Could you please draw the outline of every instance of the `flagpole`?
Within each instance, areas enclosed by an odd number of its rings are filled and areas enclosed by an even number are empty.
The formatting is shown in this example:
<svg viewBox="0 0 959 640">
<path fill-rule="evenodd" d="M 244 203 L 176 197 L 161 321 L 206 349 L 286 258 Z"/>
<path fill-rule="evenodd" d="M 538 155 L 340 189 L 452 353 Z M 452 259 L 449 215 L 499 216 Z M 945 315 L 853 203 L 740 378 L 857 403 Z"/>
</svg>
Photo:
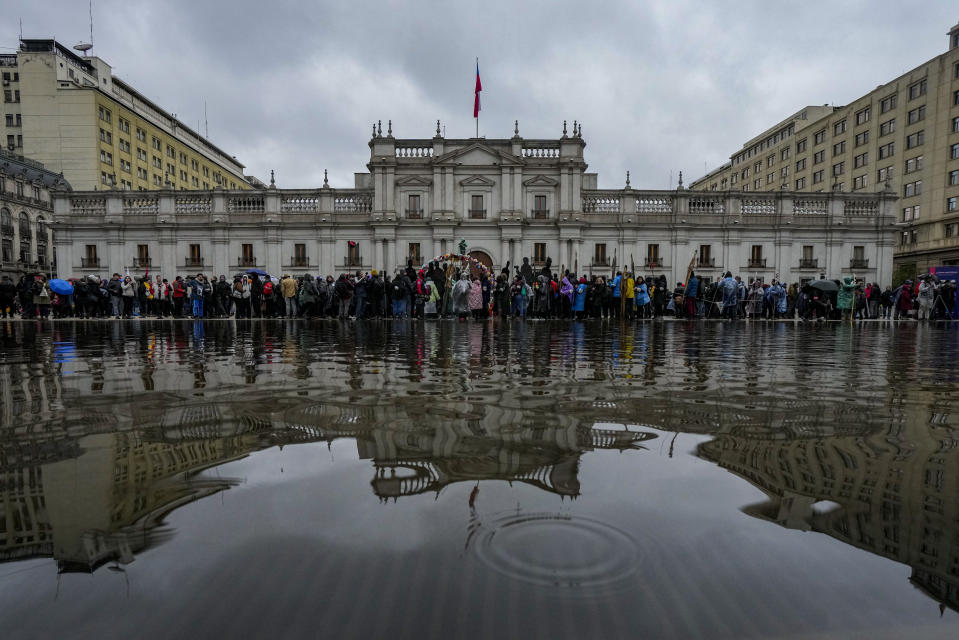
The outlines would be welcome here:
<svg viewBox="0 0 959 640">
<path fill-rule="evenodd" d="M 475 121 L 476 133 L 476 138 L 479 138 L 478 131 L 479 110 L 477 110 L 476 113 Z M 476 62 L 477 76 L 478 74 L 478 57 L 476 57 Z"/>
</svg>

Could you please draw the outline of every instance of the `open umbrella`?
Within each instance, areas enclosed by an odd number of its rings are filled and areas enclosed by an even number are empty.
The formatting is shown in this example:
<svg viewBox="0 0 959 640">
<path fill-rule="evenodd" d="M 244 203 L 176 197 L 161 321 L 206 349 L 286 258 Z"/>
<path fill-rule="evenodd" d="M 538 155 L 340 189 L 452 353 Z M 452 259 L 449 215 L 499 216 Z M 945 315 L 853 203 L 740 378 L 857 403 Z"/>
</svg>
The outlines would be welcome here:
<svg viewBox="0 0 959 640">
<path fill-rule="evenodd" d="M 247 269 L 246 272 L 248 274 L 254 274 L 262 276 L 266 276 L 269 274 L 263 270 L 257 268 Z"/>
<path fill-rule="evenodd" d="M 811 282 L 806 285 L 805 289 L 811 289 L 826 293 L 831 293 L 838 292 L 839 288 L 838 284 L 834 280 L 819 279 Z"/>
<path fill-rule="evenodd" d="M 50 279 L 49 284 L 50 290 L 54 293 L 60 295 L 71 295 L 74 291 L 74 286 L 70 283 L 61 279 Z"/>
<path fill-rule="evenodd" d="M 939 283 L 940 281 L 939 277 L 936 274 L 930 273 L 921 275 L 917 278 L 921 280 L 927 279 L 935 283 Z"/>
</svg>

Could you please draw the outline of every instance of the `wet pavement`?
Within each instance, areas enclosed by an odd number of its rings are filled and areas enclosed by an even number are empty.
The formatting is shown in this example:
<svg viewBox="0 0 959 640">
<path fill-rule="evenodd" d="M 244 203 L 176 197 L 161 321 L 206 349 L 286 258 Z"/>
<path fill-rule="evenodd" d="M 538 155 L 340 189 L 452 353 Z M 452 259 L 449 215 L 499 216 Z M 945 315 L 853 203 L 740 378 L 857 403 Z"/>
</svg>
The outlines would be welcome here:
<svg viewBox="0 0 959 640">
<path fill-rule="evenodd" d="M 543 322 L 474 323 L 245 321 L 144 321 L 0 323 L 0 627 L 9 638 L 127 637 L 605 637 L 957 637 L 959 622 L 959 427 L 957 409 L 959 330 L 926 326 L 673 323 Z"/>
</svg>

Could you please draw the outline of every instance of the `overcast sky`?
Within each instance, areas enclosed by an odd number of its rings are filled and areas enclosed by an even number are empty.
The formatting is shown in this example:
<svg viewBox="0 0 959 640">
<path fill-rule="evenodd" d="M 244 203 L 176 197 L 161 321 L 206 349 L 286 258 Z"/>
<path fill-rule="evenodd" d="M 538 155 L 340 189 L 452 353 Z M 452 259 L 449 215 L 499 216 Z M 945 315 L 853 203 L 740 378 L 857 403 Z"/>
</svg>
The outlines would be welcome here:
<svg viewBox="0 0 959 640">
<path fill-rule="evenodd" d="M 666 188 L 682 169 L 687 183 L 726 160 L 746 140 L 807 104 L 844 104 L 947 50 L 946 31 L 959 21 L 959 4 L 945 1 L 907 2 L 886 0 L 793 3 L 738 1 L 587 2 L 529 1 L 306 2 L 247 0 L 94 0 L 94 53 L 113 65 L 114 73 L 193 127 L 202 122 L 206 100 L 210 139 L 247 165 L 247 172 L 266 180 L 274 168 L 280 188 L 319 187 L 326 167 L 333 187 L 352 187 L 352 173 L 365 170 L 372 121 L 392 119 L 395 137 L 429 138 L 439 117 L 449 138 L 474 136 L 472 113 L 475 57 L 479 57 L 483 85 L 480 136 L 510 138 L 515 118 L 525 138 L 559 138 L 563 120 L 582 122 L 588 163 L 604 188 L 620 188 L 629 169 L 633 188 Z M 0 52 L 16 49 L 20 17 L 24 37 L 55 37 L 67 46 L 89 38 L 87 0 L 5 0 L 0 32 Z"/>
</svg>

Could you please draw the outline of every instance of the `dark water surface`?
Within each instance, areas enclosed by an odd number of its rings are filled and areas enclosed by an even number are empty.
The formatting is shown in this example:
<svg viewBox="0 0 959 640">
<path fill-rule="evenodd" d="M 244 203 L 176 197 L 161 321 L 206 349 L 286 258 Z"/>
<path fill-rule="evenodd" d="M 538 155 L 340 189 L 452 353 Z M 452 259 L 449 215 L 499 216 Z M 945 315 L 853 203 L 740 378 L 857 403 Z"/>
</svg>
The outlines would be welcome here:
<svg viewBox="0 0 959 640">
<path fill-rule="evenodd" d="M 0 626 L 4 638 L 190 637 L 593 638 L 657 637 L 956 637 L 959 629 L 959 409 L 959 331 L 911 325 L 826 326 L 654 323 L 625 328 L 603 322 L 475 324 L 133 321 L 0 324 Z"/>
</svg>

